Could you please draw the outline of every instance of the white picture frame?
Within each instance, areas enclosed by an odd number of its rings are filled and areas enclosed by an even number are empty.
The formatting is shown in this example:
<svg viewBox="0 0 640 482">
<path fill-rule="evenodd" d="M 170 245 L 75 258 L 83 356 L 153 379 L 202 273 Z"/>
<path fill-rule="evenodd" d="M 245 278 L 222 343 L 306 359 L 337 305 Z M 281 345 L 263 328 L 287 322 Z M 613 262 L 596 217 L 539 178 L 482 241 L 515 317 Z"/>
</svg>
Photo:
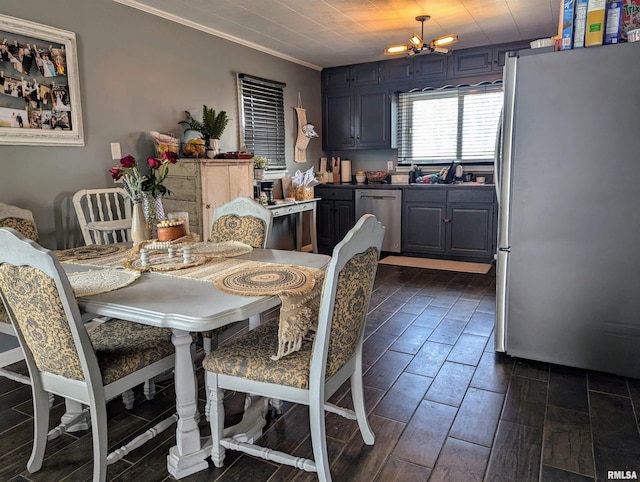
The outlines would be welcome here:
<svg viewBox="0 0 640 482">
<path fill-rule="evenodd" d="M 37 23 L 0 14 L 0 145 L 83 146 L 84 142 L 76 41 L 76 33 Z"/>
</svg>

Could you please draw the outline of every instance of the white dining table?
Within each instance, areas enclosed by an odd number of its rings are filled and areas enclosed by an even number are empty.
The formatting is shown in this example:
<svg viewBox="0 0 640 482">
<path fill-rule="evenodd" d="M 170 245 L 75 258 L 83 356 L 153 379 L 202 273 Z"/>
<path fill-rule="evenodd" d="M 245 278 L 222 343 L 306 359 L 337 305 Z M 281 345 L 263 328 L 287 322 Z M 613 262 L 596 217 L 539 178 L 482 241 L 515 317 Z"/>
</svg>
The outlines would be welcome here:
<svg viewBox="0 0 640 482">
<path fill-rule="evenodd" d="M 191 346 L 193 341 L 191 333 L 208 331 L 258 315 L 280 304 L 278 296 L 263 296 L 255 297 L 234 295 L 220 291 L 210 282 L 155 273 L 143 273 L 141 277 L 129 286 L 105 293 L 78 298 L 78 304 L 83 311 L 97 315 L 117 318 L 173 330 L 172 341 L 175 347 L 175 384 L 177 416 L 176 445 L 170 448 L 167 458 L 167 468 L 170 474 L 179 479 L 208 468 L 207 458 L 210 452 L 210 441 L 203 443 L 197 421 L 197 384 Z M 257 249 L 236 259 L 318 268 L 324 268 L 330 260 L 330 256 L 303 252 L 266 249 Z M 62 263 L 67 273 L 96 268 Z"/>
</svg>

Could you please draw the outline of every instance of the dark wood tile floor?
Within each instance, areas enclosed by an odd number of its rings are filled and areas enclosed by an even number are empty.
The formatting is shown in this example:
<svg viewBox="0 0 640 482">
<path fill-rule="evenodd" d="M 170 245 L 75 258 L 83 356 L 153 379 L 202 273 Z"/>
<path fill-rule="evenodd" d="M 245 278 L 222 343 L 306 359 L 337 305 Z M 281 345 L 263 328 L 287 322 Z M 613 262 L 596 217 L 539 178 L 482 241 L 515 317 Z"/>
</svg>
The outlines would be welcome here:
<svg viewBox="0 0 640 482">
<path fill-rule="evenodd" d="M 495 277 L 493 271 L 486 275 L 459 273 L 380 265 L 366 329 L 364 351 L 366 402 L 377 443 L 365 447 L 355 424 L 332 414 L 327 415 L 328 448 L 334 481 L 603 481 L 609 478 L 608 471 L 633 471 L 640 476 L 640 380 L 508 358 L 493 352 Z M 90 432 L 68 434 L 48 444 L 43 470 L 33 475 L 25 471 L 32 440 L 32 410 L 30 388 L 0 377 L 0 481 L 90 481 L 92 453 Z M 145 401 L 139 390 L 135 409 L 127 413 L 119 399 L 110 402 L 110 446 L 114 448 L 129 440 L 131 432 L 152 424 L 173 409 L 174 395 L 172 381 L 161 383 L 155 400 Z M 231 452 L 223 469 L 212 467 L 183 481 L 297 481 L 316 480 L 315 474 L 306 474 L 295 469 Z M 174 480 L 166 473 L 166 455 L 175 438 L 171 429 L 108 468 L 109 481 L 155 481 Z M 275 417 L 263 438 L 265 445 L 311 457 L 307 415 L 303 407 L 284 403 L 284 415 Z M 229 424 L 241 415 L 242 394 L 231 394 L 227 404 Z M 351 405 L 348 387 L 343 387 L 331 400 Z M 64 404 L 58 398 L 51 419 L 61 416 Z M 207 434 L 207 422 L 200 422 Z"/>
</svg>

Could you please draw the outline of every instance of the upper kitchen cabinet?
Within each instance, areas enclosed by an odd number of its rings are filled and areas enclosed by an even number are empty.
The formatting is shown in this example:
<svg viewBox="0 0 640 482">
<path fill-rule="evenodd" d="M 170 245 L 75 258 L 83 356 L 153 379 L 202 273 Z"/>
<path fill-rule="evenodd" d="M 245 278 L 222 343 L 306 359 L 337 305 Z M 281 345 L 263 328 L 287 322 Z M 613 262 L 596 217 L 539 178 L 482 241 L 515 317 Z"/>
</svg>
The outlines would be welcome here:
<svg viewBox="0 0 640 482">
<path fill-rule="evenodd" d="M 327 150 L 383 148 L 390 148 L 390 101 L 388 89 L 382 86 L 364 88 L 335 90 L 325 92 L 323 99 L 323 149 Z"/>
<path fill-rule="evenodd" d="M 322 76 L 323 88 L 328 89 L 339 89 L 344 88 L 371 85 L 376 85 L 379 81 L 379 65 L 376 61 L 372 63 L 357 64 L 348 66 L 325 69 L 322 72 Z"/>
<path fill-rule="evenodd" d="M 381 82 L 396 83 L 416 81 L 426 81 L 447 78 L 448 69 L 448 57 L 441 55 L 421 55 L 423 56 L 406 57 L 382 62 L 380 70 L 380 76 Z"/>
<path fill-rule="evenodd" d="M 501 74 L 505 63 L 505 58 L 509 51 L 521 49 L 529 48 L 529 41 L 521 42 L 461 50 L 453 52 L 450 63 L 451 73 L 452 77 L 461 77 L 472 76 L 480 74 L 497 73 Z"/>
</svg>

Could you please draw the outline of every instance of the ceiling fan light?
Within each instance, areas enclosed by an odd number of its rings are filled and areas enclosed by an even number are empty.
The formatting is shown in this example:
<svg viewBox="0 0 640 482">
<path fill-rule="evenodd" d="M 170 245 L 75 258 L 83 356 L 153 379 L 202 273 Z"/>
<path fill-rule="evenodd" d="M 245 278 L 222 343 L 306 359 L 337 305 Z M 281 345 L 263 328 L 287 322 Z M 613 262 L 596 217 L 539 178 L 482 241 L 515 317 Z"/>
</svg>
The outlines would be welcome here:
<svg viewBox="0 0 640 482">
<path fill-rule="evenodd" d="M 409 39 L 410 43 L 414 46 L 419 49 L 422 48 L 422 47 L 424 43 L 422 37 L 416 33 L 414 33 Z"/>
<path fill-rule="evenodd" d="M 384 52 L 385 55 L 393 55 L 405 53 L 409 50 L 409 46 L 405 44 L 401 44 L 403 45 L 393 45 L 386 48 Z"/>
<path fill-rule="evenodd" d="M 432 43 L 433 47 L 438 47 L 451 44 L 458 41 L 458 35 L 454 34 L 450 34 L 433 40 Z"/>
</svg>

